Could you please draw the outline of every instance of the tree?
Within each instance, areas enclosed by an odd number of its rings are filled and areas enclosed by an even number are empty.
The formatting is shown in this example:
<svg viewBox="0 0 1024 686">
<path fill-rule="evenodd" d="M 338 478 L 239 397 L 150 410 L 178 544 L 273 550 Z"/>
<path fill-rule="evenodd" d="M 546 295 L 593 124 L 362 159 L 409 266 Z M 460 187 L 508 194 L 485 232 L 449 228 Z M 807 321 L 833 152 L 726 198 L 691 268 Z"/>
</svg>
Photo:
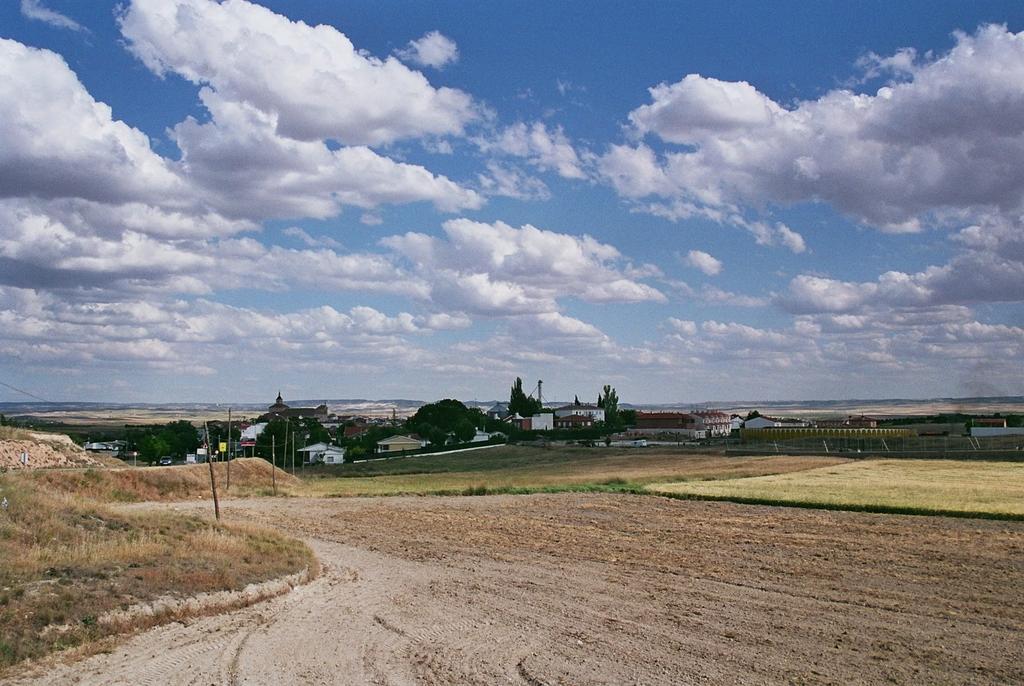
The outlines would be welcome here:
<svg viewBox="0 0 1024 686">
<path fill-rule="evenodd" d="M 603 394 L 600 398 L 599 406 L 604 408 L 605 412 L 605 423 L 611 426 L 615 426 L 619 424 L 618 409 L 618 397 L 615 389 L 609 385 L 603 386 Z"/>
<path fill-rule="evenodd" d="M 746 417 L 746 420 L 748 420 L 756 418 L 761 416 L 761 414 L 756 410 L 751 410 Z"/>
<path fill-rule="evenodd" d="M 465 443 L 471 441 L 476 432 L 476 426 L 466 417 L 462 417 L 457 423 L 455 427 L 454 432 L 456 439 L 459 443 Z"/>
<path fill-rule="evenodd" d="M 518 414 L 524 417 L 532 416 L 540 412 L 542 408 L 541 401 L 527 396 L 523 390 L 521 377 L 517 377 L 511 388 L 509 404 L 509 412 L 512 414 Z"/>
<path fill-rule="evenodd" d="M 580 406 L 581 404 L 577 394 L 576 396 L 575 394 L 574 401 L 574 405 L 576 406 Z"/>
<path fill-rule="evenodd" d="M 139 443 L 139 448 L 140 456 L 146 462 L 151 464 L 157 461 L 161 457 L 168 455 L 171 451 L 168 442 L 158 435 L 148 434 Z"/>
</svg>

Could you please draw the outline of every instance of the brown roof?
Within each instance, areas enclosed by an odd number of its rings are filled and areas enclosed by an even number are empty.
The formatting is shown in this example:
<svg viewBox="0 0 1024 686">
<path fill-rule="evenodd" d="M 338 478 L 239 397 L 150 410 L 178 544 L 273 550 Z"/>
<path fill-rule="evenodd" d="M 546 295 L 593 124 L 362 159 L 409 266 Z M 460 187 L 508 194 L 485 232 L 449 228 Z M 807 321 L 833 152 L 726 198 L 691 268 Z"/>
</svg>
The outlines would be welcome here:
<svg viewBox="0 0 1024 686">
<path fill-rule="evenodd" d="M 690 413 L 676 412 L 637 412 L 637 418 L 662 419 L 674 419 L 688 417 Z"/>
</svg>

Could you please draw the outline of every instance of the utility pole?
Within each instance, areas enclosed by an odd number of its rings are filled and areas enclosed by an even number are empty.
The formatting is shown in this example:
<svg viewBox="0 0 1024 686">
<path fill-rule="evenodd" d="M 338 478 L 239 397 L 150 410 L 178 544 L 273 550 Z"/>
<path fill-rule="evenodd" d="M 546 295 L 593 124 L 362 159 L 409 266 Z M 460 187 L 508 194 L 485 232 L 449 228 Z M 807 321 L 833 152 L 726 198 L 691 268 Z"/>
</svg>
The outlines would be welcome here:
<svg viewBox="0 0 1024 686">
<path fill-rule="evenodd" d="M 227 475 L 226 482 L 227 480 L 226 490 L 230 490 L 231 462 L 232 451 L 231 418 L 231 409 L 229 406 L 228 413 L 228 438 L 227 465 L 226 469 Z"/>
<path fill-rule="evenodd" d="M 276 436 L 272 435 L 272 479 L 273 493 L 276 497 L 277 494 L 276 483 Z"/>
<path fill-rule="evenodd" d="M 215 477 L 210 451 L 210 444 L 208 427 L 208 423 L 204 421 L 204 429 L 206 436 L 207 462 L 209 469 L 212 493 L 214 504 L 216 521 L 220 521 L 220 517 L 219 502 L 216 488 Z"/>
</svg>

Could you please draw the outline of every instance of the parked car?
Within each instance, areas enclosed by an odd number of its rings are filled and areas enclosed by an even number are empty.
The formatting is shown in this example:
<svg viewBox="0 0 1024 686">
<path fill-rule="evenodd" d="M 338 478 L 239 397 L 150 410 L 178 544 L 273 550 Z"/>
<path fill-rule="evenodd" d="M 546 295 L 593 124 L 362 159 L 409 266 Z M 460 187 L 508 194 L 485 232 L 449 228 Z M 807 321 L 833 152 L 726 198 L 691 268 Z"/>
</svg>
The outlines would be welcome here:
<svg viewBox="0 0 1024 686">
<path fill-rule="evenodd" d="M 172 457 L 168 456 L 164 456 L 159 459 L 159 464 L 163 466 L 166 465 L 172 465 L 173 461 Z"/>
</svg>

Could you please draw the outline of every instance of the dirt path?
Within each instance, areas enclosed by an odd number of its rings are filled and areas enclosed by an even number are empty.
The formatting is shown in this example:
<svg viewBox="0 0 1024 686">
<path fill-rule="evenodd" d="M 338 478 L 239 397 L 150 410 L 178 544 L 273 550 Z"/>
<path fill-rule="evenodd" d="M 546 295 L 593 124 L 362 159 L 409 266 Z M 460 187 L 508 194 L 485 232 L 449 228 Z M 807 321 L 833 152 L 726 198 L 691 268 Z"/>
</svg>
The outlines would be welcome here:
<svg viewBox="0 0 1024 686">
<path fill-rule="evenodd" d="M 881 683 L 1024 683 L 1024 610 L 1018 589 L 1024 588 L 1024 524 L 862 514 L 672 501 L 649 496 L 565 495 L 507 497 L 234 501 L 225 507 L 231 517 L 273 523 L 308 540 L 327 568 L 323 577 L 280 598 L 238 612 L 153 630 L 128 639 L 119 649 L 15 683 L 66 684 L 478 684 Z"/>
</svg>

